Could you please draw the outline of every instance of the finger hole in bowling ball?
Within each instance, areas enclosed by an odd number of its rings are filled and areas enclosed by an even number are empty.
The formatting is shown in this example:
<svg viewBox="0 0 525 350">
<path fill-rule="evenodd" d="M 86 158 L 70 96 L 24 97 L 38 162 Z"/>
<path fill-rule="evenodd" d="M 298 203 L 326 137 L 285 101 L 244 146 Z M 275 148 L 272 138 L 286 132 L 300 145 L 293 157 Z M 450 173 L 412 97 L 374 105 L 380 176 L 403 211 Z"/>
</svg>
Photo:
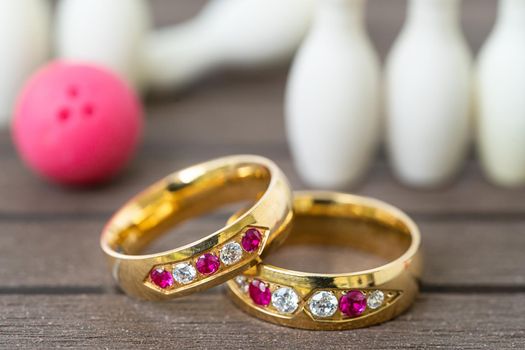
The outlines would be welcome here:
<svg viewBox="0 0 525 350">
<path fill-rule="evenodd" d="M 68 120 L 70 116 L 70 112 L 68 108 L 64 107 L 60 109 L 59 109 L 57 113 L 57 118 L 60 122 L 64 122 Z"/>
<path fill-rule="evenodd" d="M 82 115 L 87 118 L 89 118 L 93 116 L 95 111 L 94 107 L 92 104 L 86 103 L 82 108 Z"/>
</svg>

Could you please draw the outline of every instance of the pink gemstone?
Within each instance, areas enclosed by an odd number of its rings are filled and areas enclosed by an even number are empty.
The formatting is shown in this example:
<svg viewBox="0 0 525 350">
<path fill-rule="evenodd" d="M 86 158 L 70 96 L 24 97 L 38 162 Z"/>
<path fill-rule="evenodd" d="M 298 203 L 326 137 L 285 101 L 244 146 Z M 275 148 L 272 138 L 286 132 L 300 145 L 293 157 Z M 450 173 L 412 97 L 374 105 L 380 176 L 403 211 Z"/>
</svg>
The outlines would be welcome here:
<svg viewBox="0 0 525 350">
<path fill-rule="evenodd" d="M 159 287 L 164 289 L 173 286 L 174 282 L 174 279 L 172 275 L 169 271 L 165 270 L 162 268 L 155 268 L 157 269 L 153 269 L 150 273 L 150 277 L 152 282 Z"/>
<path fill-rule="evenodd" d="M 262 236 L 259 230 L 254 228 L 249 228 L 245 233 L 242 239 L 241 243 L 244 250 L 248 252 L 252 252 L 258 249 L 262 239 Z"/>
<path fill-rule="evenodd" d="M 196 263 L 196 267 L 200 274 L 207 275 L 215 273 L 219 268 L 220 264 L 220 261 L 218 257 L 212 254 L 208 253 L 205 254 L 199 257 Z"/>
<path fill-rule="evenodd" d="M 353 290 L 344 295 L 340 298 L 339 305 L 340 311 L 345 315 L 351 317 L 356 317 L 360 315 L 365 311 L 367 303 L 366 296 L 362 292 L 357 290 Z"/>
<path fill-rule="evenodd" d="M 254 279 L 249 286 L 249 294 L 254 303 L 258 305 L 265 306 L 269 305 L 271 298 L 271 292 L 268 285 L 260 280 Z"/>
</svg>

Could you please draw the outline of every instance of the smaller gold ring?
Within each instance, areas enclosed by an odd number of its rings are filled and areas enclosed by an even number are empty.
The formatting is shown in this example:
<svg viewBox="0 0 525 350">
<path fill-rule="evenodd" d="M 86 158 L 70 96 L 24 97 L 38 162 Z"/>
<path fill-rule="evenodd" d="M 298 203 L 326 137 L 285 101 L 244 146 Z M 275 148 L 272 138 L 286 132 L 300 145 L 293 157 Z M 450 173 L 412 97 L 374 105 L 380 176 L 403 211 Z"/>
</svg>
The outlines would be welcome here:
<svg viewBox="0 0 525 350">
<path fill-rule="evenodd" d="M 422 266 L 420 255 L 420 233 L 414 222 L 398 209 L 378 200 L 334 192 L 296 192 L 294 198 L 294 224 L 289 236 L 280 247 L 297 244 L 332 245 L 348 245 L 384 258 L 389 262 L 382 266 L 362 271 L 333 274 L 310 273 L 290 270 L 267 264 L 263 262 L 227 283 L 228 294 L 239 307 L 250 315 L 270 322 L 295 328 L 318 330 L 338 330 L 364 327 L 389 320 L 406 310 L 413 302 L 418 292 L 418 281 Z"/>
<path fill-rule="evenodd" d="M 285 238 L 293 216 L 291 191 L 286 177 L 272 161 L 258 156 L 240 155 L 215 159 L 174 173 L 156 183 L 130 201 L 111 218 L 102 233 L 100 244 L 109 261 L 114 279 L 127 294 L 139 298 L 150 300 L 170 299 L 213 287 L 230 279 L 259 262 L 264 249 L 278 243 Z M 156 254 L 141 254 L 148 244 L 174 226 L 185 220 L 199 215 L 226 204 L 250 199 L 254 204 L 246 213 L 224 227 L 192 243 Z"/>
</svg>

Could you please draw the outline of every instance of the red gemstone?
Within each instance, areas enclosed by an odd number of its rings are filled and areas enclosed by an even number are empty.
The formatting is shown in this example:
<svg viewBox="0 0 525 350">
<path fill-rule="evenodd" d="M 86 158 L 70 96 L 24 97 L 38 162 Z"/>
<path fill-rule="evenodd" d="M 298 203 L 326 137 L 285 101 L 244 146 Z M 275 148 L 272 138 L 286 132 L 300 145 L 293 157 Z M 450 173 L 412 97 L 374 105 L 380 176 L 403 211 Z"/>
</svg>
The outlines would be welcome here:
<svg viewBox="0 0 525 350">
<path fill-rule="evenodd" d="M 220 261 L 218 257 L 212 254 L 208 253 L 205 254 L 199 257 L 196 263 L 196 267 L 200 274 L 207 275 L 215 273 L 219 268 L 220 264 Z"/>
<path fill-rule="evenodd" d="M 271 298 L 271 292 L 268 285 L 260 280 L 254 279 L 249 286 L 249 294 L 254 303 L 258 305 L 265 306 L 269 305 Z"/>
<path fill-rule="evenodd" d="M 353 290 L 344 295 L 340 298 L 339 305 L 340 311 L 345 315 L 351 317 L 356 317 L 360 315 L 365 311 L 367 303 L 366 296 L 362 292 L 357 290 Z"/>
<path fill-rule="evenodd" d="M 241 243 L 244 250 L 248 252 L 252 252 L 258 249 L 262 239 L 262 236 L 259 230 L 254 228 L 249 228 L 245 233 L 242 239 Z"/>
<path fill-rule="evenodd" d="M 157 269 L 153 269 L 150 273 L 150 277 L 152 282 L 159 287 L 164 289 L 173 286 L 174 282 L 174 278 L 170 272 L 162 268 L 155 268 Z"/>
</svg>

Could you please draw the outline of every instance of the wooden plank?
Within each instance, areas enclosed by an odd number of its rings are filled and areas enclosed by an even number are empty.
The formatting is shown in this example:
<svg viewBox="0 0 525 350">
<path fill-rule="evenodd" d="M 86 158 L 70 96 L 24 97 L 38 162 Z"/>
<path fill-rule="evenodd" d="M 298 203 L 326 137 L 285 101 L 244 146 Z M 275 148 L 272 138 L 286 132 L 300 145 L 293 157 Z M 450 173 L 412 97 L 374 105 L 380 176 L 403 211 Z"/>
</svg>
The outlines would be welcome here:
<svg viewBox="0 0 525 350">
<path fill-rule="evenodd" d="M 162 177 L 177 169 L 218 156 L 241 153 L 256 153 L 272 158 L 278 163 L 289 177 L 294 188 L 299 189 L 307 188 L 300 180 L 289 157 L 286 147 L 224 145 L 220 147 L 189 146 L 155 150 L 148 148 L 143 150 L 125 174 L 111 184 L 90 190 L 68 190 L 48 184 L 38 179 L 28 172 L 13 155 L 1 158 L 0 187 L 0 216 L 18 216 L 26 213 L 91 215 L 95 213 L 109 215 L 132 196 Z M 388 165 L 383 161 L 377 161 L 364 182 L 356 188 L 343 190 L 378 198 L 391 203 L 414 215 L 438 215 L 443 219 L 465 215 L 501 216 L 506 215 L 524 217 L 525 207 L 525 188 L 511 190 L 496 187 L 486 182 L 480 172 L 478 164 L 474 161 L 470 161 L 458 181 L 449 186 L 433 190 L 416 190 L 400 185 L 390 172 Z"/>
<path fill-rule="evenodd" d="M 43 222 L 38 219 L 31 223 L 9 223 L 0 225 L 0 267 L 0 277 L 1 283 L 0 288 L 17 286 L 26 287 L 59 287 L 66 286 L 91 287 L 111 284 L 111 277 L 98 243 L 98 239 L 103 223 L 102 221 L 73 222 L 65 220 L 58 222 Z"/>
<path fill-rule="evenodd" d="M 238 349 L 287 349 L 291 347 L 298 349 L 349 349 L 420 349 L 424 348 L 471 349 L 483 347 L 491 349 L 521 349 L 525 341 L 525 332 L 523 328 L 523 315 L 525 311 L 525 299 L 522 294 L 503 294 L 496 297 L 489 295 L 423 294 L 409 311 L 395 320 L 378 326 L 352 331 L 330 332 L 318 332 L 295 330 L 262 322 L 243 313 L 234 306 L 219 289 L 207 292 L 166 303 L 138 302 L 121 295 L 77 295 L 43 296 L 5 295 L 0 297 L 0 327 L 2 335 L 0 342 L 0 348 L 48 348 L 55 347 L 80 349 L 107 348 L 152 348 L 201 349 L 205 348 Z"/>
<path fill-rule="evenodd" d="M 43 221 L 38 217 L 29 222 L 0 222 L 0 287 L 15 291 L 20 287 L 37 289 L 41 287 L 110 288 L 113 284 L 102 253 L 98 244 L 99 233 L 105 223 L 102 217 L 71 221 L 65 220 Z M 522 251 L 525 244 L 525 221 L 507 222 L 455 222 L 445 223 L 428 221 L 422 223 L 425 265 L 423 283 L 425 288 L 450 290 L 463 289 L 481 291 L 499 286 L 517 290 L 525 289 L 525 256 Z M 161 251 L 163 247 L 172 247 L 189 242 L 220 227 L 224 221 L 218 216 L 188 223 L 176 234 L 169 235 L 158 242 L 151 251 Z M 362 256 L 354 256 L 353 251 L 341 250 L 332 252 L 328 258 L 324 249 L 302 250 L 298 255 L 294 255 L 295 261 L 312 261 L 318 264 L 324 261 L 328 269 L 332 263 L 347 269 L 351 266 L 362 266 Z M 297 267 L 309 268 L 303 264 Z"/>
</svg>

